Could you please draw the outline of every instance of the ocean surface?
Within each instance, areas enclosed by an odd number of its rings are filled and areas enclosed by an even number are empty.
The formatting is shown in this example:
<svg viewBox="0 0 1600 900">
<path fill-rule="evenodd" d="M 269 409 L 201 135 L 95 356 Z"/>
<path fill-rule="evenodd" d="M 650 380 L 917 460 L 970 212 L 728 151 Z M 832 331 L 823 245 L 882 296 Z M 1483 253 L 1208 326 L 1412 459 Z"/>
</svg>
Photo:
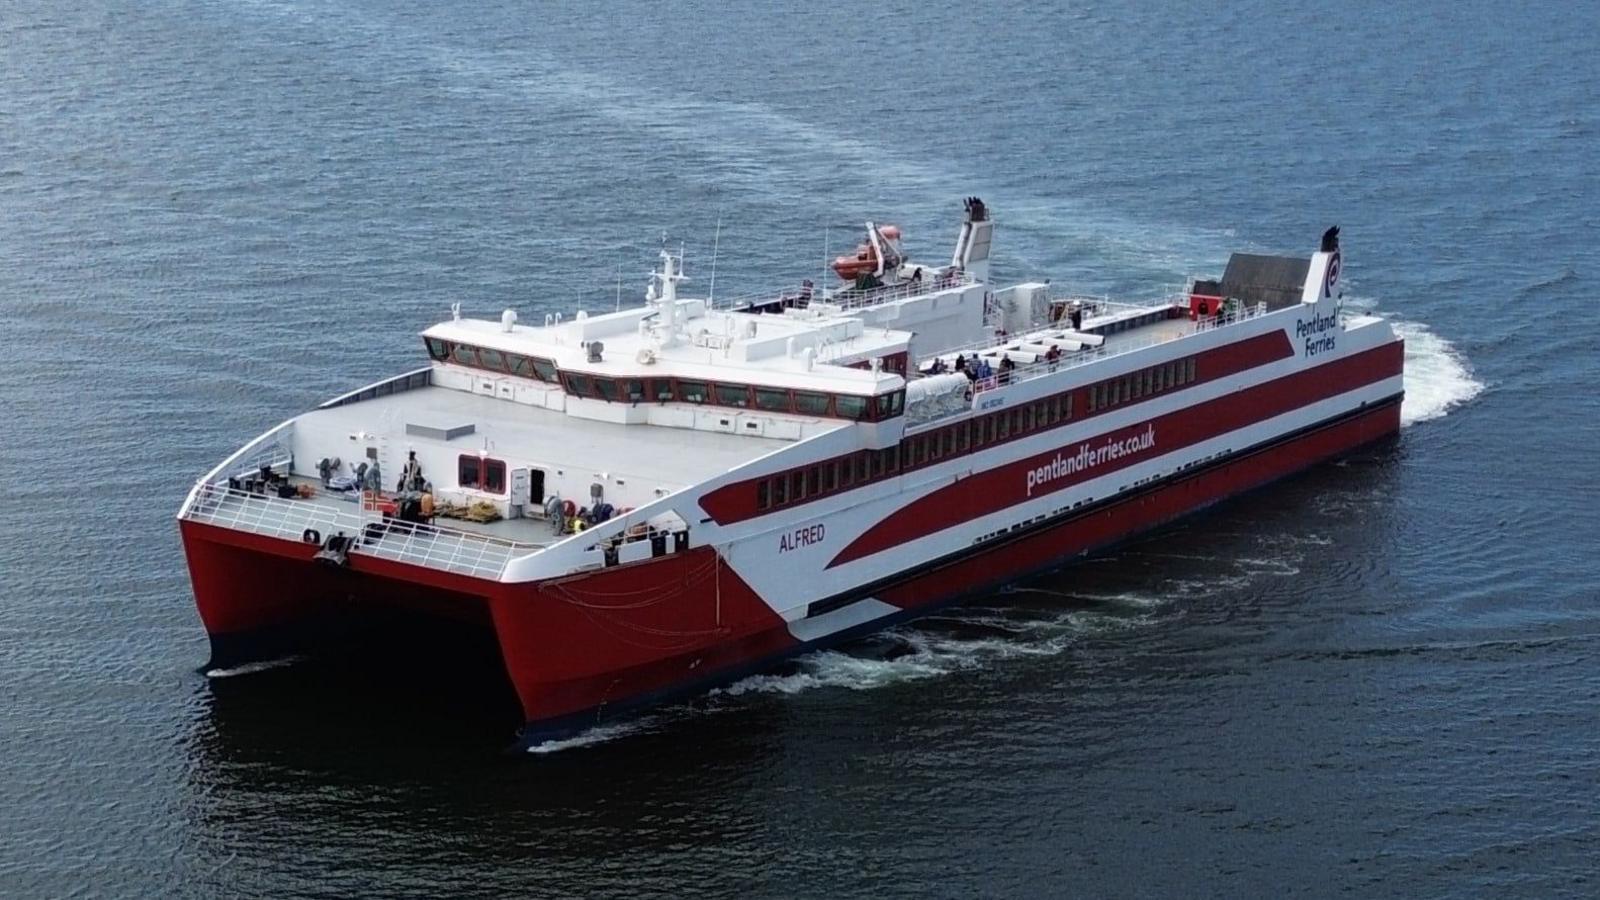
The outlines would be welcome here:
<svg viewBox="0 0 1600 900">
<path fill-rule="evenodd" d="M 0 0 L 0 865 L 0 897 L 699 896 L 756 897 L 1600 896 L 1600 7 L 1593 3 L 979 4 L 441 3 L 380 0 Z M 691 276 L 727 295 L 818 273 L 867 217 L 900 223 L 919 256 L 946 254 L 967 194 L 995 210 L 998 278 L 1044 277 L 1089 293 L 1147 298 L 1222 267 L 1231 250 L 1307 254 L 1328 224 L 1343 226 L 1348 301 L 1392 318 L 1407 338 L 1406 423 L 1399 440 L 1265 489 L 1074 567 L 648 717 L 513 758 L 501 752 L 518 716 L 488 667 L 416 647 L 209 674 L 173 516 L 191 481 L 248 438 L 327 397 L 418 364 L 418 332 L 459 302 L 469 314 L 597 310 L 639 295 L 662 237 L 685 248 Z"/>
</svg>

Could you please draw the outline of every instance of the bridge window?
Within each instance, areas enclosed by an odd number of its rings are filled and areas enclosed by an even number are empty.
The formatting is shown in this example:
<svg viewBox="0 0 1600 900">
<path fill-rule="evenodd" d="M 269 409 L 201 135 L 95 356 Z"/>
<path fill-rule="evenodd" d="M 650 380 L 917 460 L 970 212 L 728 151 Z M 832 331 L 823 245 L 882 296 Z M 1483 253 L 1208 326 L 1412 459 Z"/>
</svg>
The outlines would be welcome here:
<svg viewBox="0 0 1600 900">
<path fill-rule="evenodd" d="M 856 420 L 866 419 L 868 415 L 868 397 L 841 394 L 835 396 L 835 409 L 840 417 Z"/>
<path fill-rule="evenodd" d="M 889 394 L 878 396 L 876 406 L 878 419 L 892 418 L 901 414 L 904 406 L 904 391 L 900 390 Z"/>
<path fill-rule="evenodd" d="M 593 388 L 593 379 L 587 374 L 566 372 L 564 376 L 566 392 L 575 396 L 586 397 L 591 395 Z"/>
<path fill-rule="evenodd" d="M 685 402 L 699 404 L 704 404 L 710 401 L 709 391 L 705 382 L 680 380 L 678 383 L 679 399 Z"/>
<path fill-rule="evenodd" d="M 608 378 L 595 378 L 594 385 L 599 397 L 604 400 L 610 402 L 618 399 L 618 385 L 615 380 Z"/>
<path fill-rule="evenodd" d="M 791 407 L 789 392 L 783 389 L 760 387 L 754 388 L 756 407 L 762 410 L 776 412 L 789 412 Z"/>
<path fill-rule="evenodd" d="M 750 406 L 749 391 L 747 386 L 716 383 L 713 386 L 715 393 L 716 401 L 718 405 L 742 408 Z"/>
<path fill-rule="evenodd" d="M 672 402 L 675 397 L 672 378 L 657 378 L 651 380 L 651 386 L 652 396 L 656 402 Z"/>
<path fill-rule="evenodd" d="M 819 393 L 800 391 L 794 391 L 794 398 L 795 411 L 803 415 L 824 416 L 829 415 L 830 399 L 828 395 Z"/>
<path fill-rule="evenodd" d="M 447 360 L 450 355 L 450 345 L 445 341 L 435 338 L 426 338 L 426 344 L 430 357 L 435 360 L 442 362 Z"/>
<path fill-rule="evenodd" d="M 640 379 L 627 379 L 622 381 L 623 393 L 623 398 L 630 402 L 639 402 L 646 398 L 645 382 Z"/>
<path fill-rule="evenodd" d="M 504 358 L 500 351 L 486 348 L 481 348 L 477 351 L 479 367 L 492 370 L 504 370 Z"/>
<path fill-rule="evenodd" d="M 452 347 L 451 358 L 452 362 L 462 365 L 471 366 L 477 366 L 477 357 L 475 348 L 459 344 Z"/>
</svg>

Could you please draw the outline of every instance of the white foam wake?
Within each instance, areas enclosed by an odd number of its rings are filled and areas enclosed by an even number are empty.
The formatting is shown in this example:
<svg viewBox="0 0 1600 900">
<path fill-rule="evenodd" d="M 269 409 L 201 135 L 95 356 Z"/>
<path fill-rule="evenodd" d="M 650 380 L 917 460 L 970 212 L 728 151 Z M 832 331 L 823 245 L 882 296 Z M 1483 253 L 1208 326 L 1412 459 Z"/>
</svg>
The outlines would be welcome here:
<svg viewBox="0 0 1600 900">
<path fill-rule="evenodd" d="M 1405 339 L 1405 396 L 1401 412 L 1402 425 L 1407 426 L 1442 417 L 1452 409 L 1475 398 L 1484 390 L 1484 384 L 1474 376 L 1467 361 L 1451 342 L 1435 334 L 1426 325 L 1400 320 L 1393 320 L 1394 329 Z"/>
<path fill-rule="evenodd" d="M 1096 610 L 1075 610 L 1046 618 L 1020 621 L 1006 616 L 987 616 L 977 612 L 950 619 L 924 620 L 922 624 L 893 629 L 883 636 L 903 644 L 904 652 L 889 657 L 863 656 L 837 650 L 816 651 L 799 658 L 790 673 L 754 675 L 713 692 L 713 696 L 737 697 L 752 694 L 795 694 L 820 688 L 865 691 L 982 668 L 992 662 L 1027 657 L 1056 656 L 1087 636 L 1141 626 L 1153 621 L 1156 602 L 1122 603 L 1123 595 L 1104 600 L 1122 608 L 1113 613 Z M 949 634 L 940 625 L 952 626 L 959 631 L 976 631 L 980 634 Z"/>
<path fill-rule="evenodd" d="M 248 663 L 233 667 L 223 667 L 208 669 L 204 673 L 207 678 L 220 679 L 242 676 L 289 666 L 301 661 L 303 657 L 295 655 L 280 658 Z"/>
</svg>

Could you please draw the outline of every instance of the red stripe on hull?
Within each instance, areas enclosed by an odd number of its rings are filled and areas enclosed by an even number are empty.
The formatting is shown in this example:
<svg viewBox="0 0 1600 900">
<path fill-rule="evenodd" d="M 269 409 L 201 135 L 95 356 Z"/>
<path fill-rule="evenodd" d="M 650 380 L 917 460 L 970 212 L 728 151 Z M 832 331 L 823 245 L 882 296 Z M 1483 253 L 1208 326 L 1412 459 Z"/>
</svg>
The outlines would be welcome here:
<svg viewBox="0 0 1600 900">
<path fill-rule="evenodd" d="M 1297 472 L 1399 431 L 1401 406 L 1398 400 L 1276 445 L 1200 471 L 1194 475 L 1025 536 L 927 570 L 914 581 L 896 585 L 877 594 L 884 601 L 908 610 L 1014 579 L 1015 575 L 1049 567 L 1052 563 L 1111 544 L 1189 513 Z"/>
<path fill-rule="evenodd" d="M 857 537 L 829 563 L 830 568 L 875 554 L 984 516 L 1204 441 L 1399 374 L 1403 361 L 1403 345 L 1397 341 L 1212 400 L 983 471 L 934 491 L 898 509 Z M 1058 454 L 1073 455 L 1081 445 L 1092 449 L 1108 442 L 1135 438 L 1153 426 L 1154 447 L 1052 479 L 1044 484 L 1030 487 L 1028 473 L 1051 464 Z"/>
</svg>

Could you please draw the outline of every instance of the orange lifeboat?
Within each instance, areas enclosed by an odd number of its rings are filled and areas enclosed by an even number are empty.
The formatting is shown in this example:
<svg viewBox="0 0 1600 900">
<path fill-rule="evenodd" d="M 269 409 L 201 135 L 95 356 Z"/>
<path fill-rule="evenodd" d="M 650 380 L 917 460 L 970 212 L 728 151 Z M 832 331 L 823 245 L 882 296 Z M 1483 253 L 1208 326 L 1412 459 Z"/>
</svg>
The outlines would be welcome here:
<svg viewBox="0 0 1600 900">
<path fill-rule="evenodd" d="M 879 264 L 877 250 L 869 243 L 859 245 L 855 254 L 838 256 L 833 262 L 831 267 L 842 280 L 854 281 L 859 275 L 875 273 Z"/>
</svg>

